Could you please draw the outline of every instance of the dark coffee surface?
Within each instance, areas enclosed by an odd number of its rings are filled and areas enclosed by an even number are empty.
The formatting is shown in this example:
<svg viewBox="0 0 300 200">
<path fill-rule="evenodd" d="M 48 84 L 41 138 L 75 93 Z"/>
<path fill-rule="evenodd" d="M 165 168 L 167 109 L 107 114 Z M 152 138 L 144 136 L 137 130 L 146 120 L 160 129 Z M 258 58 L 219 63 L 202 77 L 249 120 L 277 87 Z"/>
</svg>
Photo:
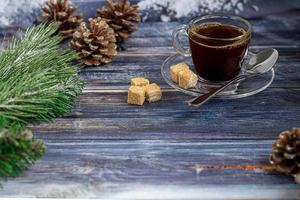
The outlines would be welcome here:
<svg viewBox="0 0 300 200">
<path fill-rule="evenodd" d="M 200 35 L 201 35 L 214 38 L 223 38 L 225 39 L 237 37 L 242 35 L 245 34 L 245 30 L 241 28 L 231 25 L 224 24 L 218 23 L 205 23 L 195 27 L 193 31 Z"/>
<path fill-rule="evenodd" d="M 194 64 L 199 76 L 207 80 L 214 81 L 224 81 L 228 80 L 232 78 L 238 74 L 240 70 L 240 65 L 243 59 L 249 44 L 250 37 L 237 37 L 244 35 L 246 31 L 241 28 L 231 25 L 223 24 L 213 22 L 215 23 L 205 23 L 192 28 L 189 34 L 191 51 Z"/>
</svg>

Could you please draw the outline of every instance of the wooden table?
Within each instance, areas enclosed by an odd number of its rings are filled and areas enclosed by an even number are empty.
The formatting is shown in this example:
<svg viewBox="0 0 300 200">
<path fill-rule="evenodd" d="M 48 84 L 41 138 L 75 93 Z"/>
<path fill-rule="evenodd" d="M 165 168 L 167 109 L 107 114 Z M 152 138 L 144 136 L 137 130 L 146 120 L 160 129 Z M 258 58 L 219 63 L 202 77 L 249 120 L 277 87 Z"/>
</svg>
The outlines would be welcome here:
<svg viewBox="0 0 300 200">
<path fill-rule="evenodd" d="M 102 67 L 86 68 L 79 73 L 87 82 L 85 90 L 78 100 L 72 112 L 63 118 L 55 120 L 52 124 L 43 124 L 32 127 L 39 138 L 45 139 L 47 146 L 47 153 L 32 168 L 20 177 L 6 182 L 0 192 L 1 197 L 96 197 L 106 199 L 235 199 L 296 199 L 300 194 L 300 186 L 295 184 L 292 177 L 285 176 L 270 170 L 256 169 L 257 166 L 267 165 L 272 143 L 281 131 L 300 126 L 300 15 L 275 15 L 262 19 L 252 20 L 254 32 L 251 48 L 254 52 L 267 47 L 277 48 L 281 54 L 276 69 L 276 76 L 272 85 L 266 90 L 254 96 L 233 100 L 212 100 L 199 108 L 188 107 L 186 102 L 190 97 L 171 88 L 163 81 L 160 72 L 160 66 L 167 57 L 175 53 L 171 45 L 171 31 L 180 24 L 175 22 L 166 23 L 160 22 L 139 24 L 139 30 L 125 44 L 126 50 L 119 53 L 112 63 Z M 161 102 L 140 106 L 131 106 L 126 103 L 127 93 L 130 77 L 144 76 L 163 87 L 163 98 Z M 228 165 L 232 168 L 246 167 L 241 165 L 254 165 L 254 169 L 225 169 L 199 170 L 199 166 L 212 166 L 216 167 Z"/>
</svg>

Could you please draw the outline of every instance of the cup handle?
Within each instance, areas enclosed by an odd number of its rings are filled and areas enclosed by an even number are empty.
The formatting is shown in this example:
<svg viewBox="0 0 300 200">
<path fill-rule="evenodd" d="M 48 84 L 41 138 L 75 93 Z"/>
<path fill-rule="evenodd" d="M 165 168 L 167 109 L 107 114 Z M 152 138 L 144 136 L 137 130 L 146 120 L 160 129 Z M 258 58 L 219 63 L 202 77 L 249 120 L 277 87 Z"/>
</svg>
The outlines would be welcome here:
<svg viewBox="0 0 300 200">
<path fill-rule="evenodd" d="M 172 38 L 173 42 L 173 46 L 177 52 L 186 57 L 190 57 L 191 55 L 189 47 L 185 47 L 180 40 L 180 38 L 178 38 L 182 35 L 188 37 L 187 29 L 187 25 L 181 25 L 183 26 L 179 27 L 174 31 L 173 30 Z"/>
</svg>

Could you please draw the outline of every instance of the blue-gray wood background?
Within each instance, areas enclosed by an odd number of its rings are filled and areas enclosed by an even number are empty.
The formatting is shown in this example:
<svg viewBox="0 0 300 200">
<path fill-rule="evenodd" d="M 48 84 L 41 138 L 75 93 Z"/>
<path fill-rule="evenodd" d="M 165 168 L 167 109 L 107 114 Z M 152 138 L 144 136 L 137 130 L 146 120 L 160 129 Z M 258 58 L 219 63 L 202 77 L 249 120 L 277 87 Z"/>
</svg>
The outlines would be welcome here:
<svg viewBox="0 0 300 200">
<path fill-rule="evenodd" d="M 196 16 L 213 13 L 224 13 L 237 14 L 247 18 L 258 18 L 270 15 L 271 14 L 280 13 L 292 10 L 296 10 L 300 8 L 300 1 L 298 0 L 250 0 L 132 0 L 131 2 L 140 5 L 142 16 L 144 22 L 155 21 L 180 21 L 185 22 Z M 1 4 L 0 11 L 0 27 L 19 26 L 26 26 L 32 24 L 40 14 L 40 8 L 46 0 L 0 0 Z M 95 17 L 95 10 L 100 7 L 106 4 L 105 0 L 71 0 L 76 7 L 78 7 L 77 13 L 83 14 L 86 19 L 90 17 Z"/>
<path fill-rule="evenodd" d="M 281 131 L 300 126 L 300 0 L 294 0 L 169 0 L 135 0 L 131 2 L 140 4 L 144 23 L 138 24 L 139 29 L 124 45 L 126 50 L 119 53 L 112 63 L 101 67 L 91 67 L 81 70 L 80 74 L 86 81 L 86 88 L 77 101 L 72 112 L 50 124 L 30 125 L 39 138 L 45 139 L 48 148 L 45 156 L 19 178 L 8 180 L 0 190 L 0 197 L 96 197 L 106 199 L 262 199 L 298 199 L 300 191 L 299 185 L 295 184 L 292 178 L 273 171 L 231 169 L 199 171 L 194 166 L 253 165 L 267 165 L 272 143 Z M 276 76 L 272 85 L 261 93 L 248 98 L 232 100 L 213 100 L 198 109 L 187 107 L 186 102 L 190 97 L 174 90 L 164 82 L 160 74 L 160 66 L 167 57 L 175 54 L 171 44 L 171 32 L 179 25 L 198 15 L 221 12 L 240 15 L 249 19 L 253 25 L 254 32 L 250 50 L 255 52 L 267 47 L 277 48 L 281 54 L 276 69 Z M 33 23 L 38 15 L 43 0 L 0 0 L 0 38 L 3 42 L 2 48 L 11 36 L 20 34 L 19 28 L 23 29 Z M 141 107 L 127 105 L 126 98 L 130 77 L 143 76 L 157 83 L 163 88 L 163 101 L 153 104 L 147 104 Z M 95 15 L 95 10 L 106 3 L 102 0 L 74 0 L 78 13 L 83 13 L 86 19 Z"/>
</svg>

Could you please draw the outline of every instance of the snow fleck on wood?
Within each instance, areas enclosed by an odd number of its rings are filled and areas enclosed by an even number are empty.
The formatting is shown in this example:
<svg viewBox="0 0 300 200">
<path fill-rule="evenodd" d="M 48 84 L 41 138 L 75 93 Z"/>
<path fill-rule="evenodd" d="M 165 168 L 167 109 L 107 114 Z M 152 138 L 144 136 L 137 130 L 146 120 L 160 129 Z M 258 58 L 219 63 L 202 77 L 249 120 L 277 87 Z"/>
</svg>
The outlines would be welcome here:
<svg viewBox="0 0 300 200">
<path fill-rule="evenodd" d="M 41 5 L 46 1 L 44 0 L 3 0 L 5 1 L 1 1 L 0 14 L 0 26 L 10 26 L 14 24 L 21 23 L 17 21 L 20 21 L 25 24 L 34 21 L 32 18 L 34 18 L 34 12 L 41 7 Z M 23 16 L 21 17 L 17 18 L 19 17 L 17 16 Z"/>
</svg>

